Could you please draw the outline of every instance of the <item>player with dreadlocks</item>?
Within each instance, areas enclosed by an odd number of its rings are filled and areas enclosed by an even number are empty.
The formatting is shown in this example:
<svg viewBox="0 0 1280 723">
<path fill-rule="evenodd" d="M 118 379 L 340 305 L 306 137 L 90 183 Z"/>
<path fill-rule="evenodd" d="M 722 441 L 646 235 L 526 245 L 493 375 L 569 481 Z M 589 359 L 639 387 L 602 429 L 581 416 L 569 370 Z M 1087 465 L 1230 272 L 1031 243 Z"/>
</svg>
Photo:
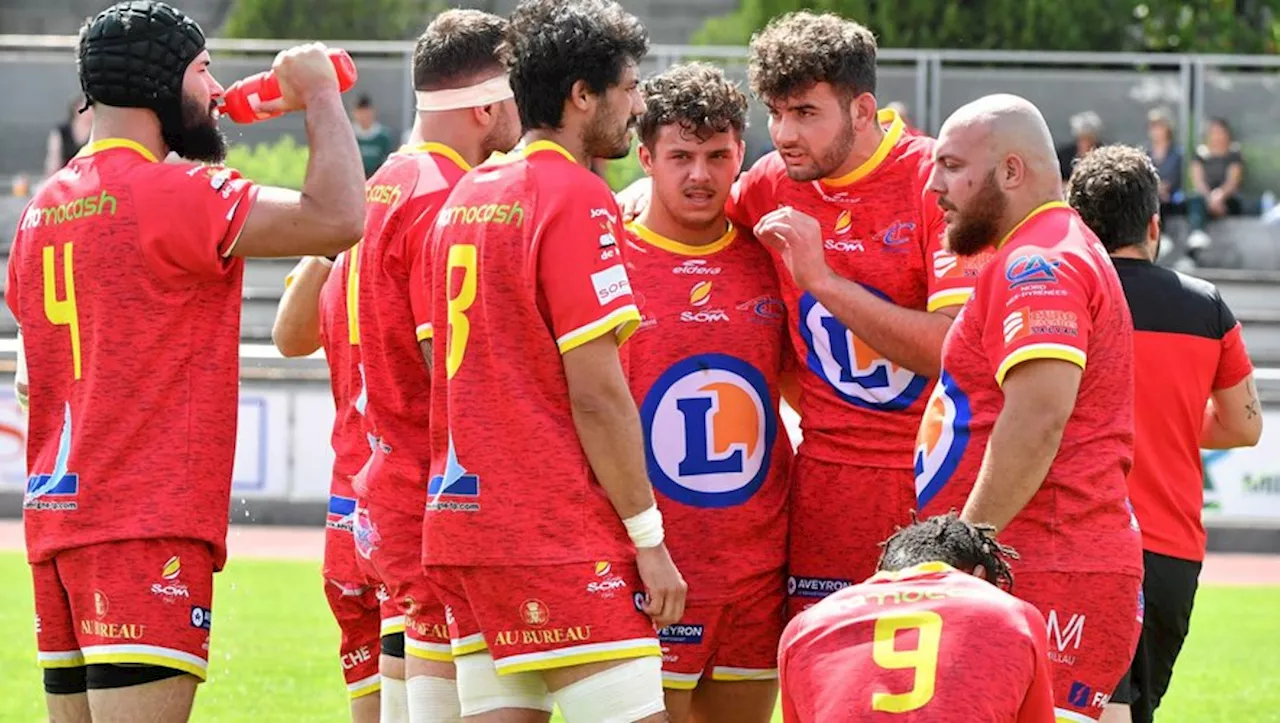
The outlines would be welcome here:
<svg viewBox="0 0 1280 723">
<path fill-rule="evenodd" d="M 1008 594 L 1014 579 L 1006 559 L 1017 559 L 1017 552 L 995 540 L 993 527 L 963 522 L 954 511 L 901 528 L 884 543 L 877 574 L 862 583 L 840 590 L 794 618 L 784 632 L 779 657 L 784 718 L 787 723 L 879 720 L 878 714 L 894 714 L 894 722 L 950 720 L 1054 723 L 1054 708 L 1045 620 L 1035 607 Z"/>
</svg>

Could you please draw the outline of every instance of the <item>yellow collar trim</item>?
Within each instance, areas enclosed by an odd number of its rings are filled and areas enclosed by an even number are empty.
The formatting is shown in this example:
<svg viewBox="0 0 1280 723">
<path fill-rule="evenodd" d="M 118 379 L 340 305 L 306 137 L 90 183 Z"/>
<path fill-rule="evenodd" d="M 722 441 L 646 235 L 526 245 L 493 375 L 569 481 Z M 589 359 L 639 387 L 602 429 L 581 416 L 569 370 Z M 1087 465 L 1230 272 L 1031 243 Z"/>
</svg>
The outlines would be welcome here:
<svg viewBox="0 0 1280 723">
<path fill-rule="evenodd" d="M 426 142 L 413 146 L 402 146 L 397 152 L 402 154 L 415 153 L 432 153 L 446 157 L 452 161 L 465 171 L 469 171 L 472 168 L 458 152 L 445 144 L 437 142 Z"/>
<path fill-rule="evenodd" d="M 854 183 L 868 176 L 880 166 L 897 144 L 905 129 L 905 123 L 895 110 L 888 109 L 878 111 L 877 120 L 881 125 L 888 124 L 884 137 L 872 156 L 850 172 L 838 178 L 824 179 L 820 182 L 826 186 L 846 186 Z"/>
<path fill-rule="evenodd" d="M 125 148 L 135 151 L 151 162 L 159 162 L 151 151 L 141 144 L 132 140 L 121 138 L 108 138 L 92 142 L 85 146 L 77 153 L 76 157 L 85 157 L 100 152 L 120 148 Z"/>
<path fill-rule="evenodd" d="M 951 572 L 955 569 L 948 564 L 938 561 L 931 561 L 898 571 L 882 571 L 875 574 L 869 581 L 895 581 L 930 573 L 942 573 Z"/>
<path fill-rule="evenodd" d="M 1058 208 L 1070 208 L 1066 202 L 1058 201 L 1051 201 L 1040 206 L 1034 209 L 1009 231 L 996 245 L 997 250 L 1004 246 L 1012 237 L 1021 228 L 1035 217 L 1047 211 Z"/>
<path fill-rule="evenodd" d="M 700 246 L 685 244 L 661 235 L 634 221 L 627 225 L 627 229 L 633 232 L 642 240 L 652 246 L 671 253 L 684 256 L 708 256 L 723 250 L 733 243 L 737 236 L 737 228 L 732 224 L 727 224 L 727 228 L 723 235 L 710 244 Z"/>
<path fill-rule="evenodd" d="M 538 152 L 549 151 L 559 153 L 571 162 L 578 163 L 573 155 L 563 147 L 553 141 L 547 140 L 539 140 L 525 146 L 522 150 L 523 156 L 528 157 Z"/>
</svg>

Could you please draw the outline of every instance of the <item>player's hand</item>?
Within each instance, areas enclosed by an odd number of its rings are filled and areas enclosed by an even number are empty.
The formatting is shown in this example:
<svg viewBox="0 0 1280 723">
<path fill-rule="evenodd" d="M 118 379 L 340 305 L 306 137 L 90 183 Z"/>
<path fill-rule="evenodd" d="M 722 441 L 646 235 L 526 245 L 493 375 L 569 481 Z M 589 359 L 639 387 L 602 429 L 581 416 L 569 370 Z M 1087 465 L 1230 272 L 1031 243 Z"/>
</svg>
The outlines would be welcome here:
<svg viewBox="0 0 1280 723">
<path fill-rule="evenodd" d="M 317 42 L 293 47 L 277 54 L 272 66 L 281 90 L 281 98 L 262 103 L 262 111 L 270 113 L 293 111 L 303 109 L 315 98 L 330 92 L 335 93 L 339 91 L 338 79 L 325 45 Z"/>
<path fill-rule="evenodd" d="M 659 628 L 674 624 L 680 620 L 684 612 L 687 589 L 687 585 L 671 558 L 664 543 L 655 547 L 637 548 L 637 566 L 646 594 L 646 599 L 642 607 L 643 612 L 651 617 L 655 625 Z"/>
<path fill-rule="evenodd" d="M 652 180 L 646 176 L 639 179 L 618 193 L 615 198 L 621 212 L 623 224 L 629 223 L 639 216 L 648 206 L 652 191 Z"/>
<path fill-rule="evenodd" d="M 816 219 L 791 207 L 783 206 L 765 215 L 755 226 L 754 233 L 757 238 L 780 254 L 798 286 L 808 292 L 832 274 L 826 262 L 820 225 Z"/>
</svg>

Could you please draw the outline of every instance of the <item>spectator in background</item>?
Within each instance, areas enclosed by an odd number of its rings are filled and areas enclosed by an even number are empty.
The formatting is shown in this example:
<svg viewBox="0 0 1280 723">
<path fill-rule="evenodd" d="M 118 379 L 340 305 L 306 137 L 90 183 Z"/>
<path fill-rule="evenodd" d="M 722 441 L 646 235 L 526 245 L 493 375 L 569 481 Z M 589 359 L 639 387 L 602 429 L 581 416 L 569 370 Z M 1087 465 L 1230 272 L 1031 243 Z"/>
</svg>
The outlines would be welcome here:
<svg viewBox="0 0 1280 723">
<path fill-rule="evenodd" d="M 1211 240 L 1205 229 L 1209 220 L 1243 213 L 1239 191 L 1244 178 L 1244 163 L 1238 144 L 1234 143 L 1232 130 L 1224 118 L 1214 118 L 1209 121 L 1204 145 L 1200 146 L 1191 164 L 1191 176 L 1194 192 L 1187 200 L 1188 219 L 1192 230 L 1187 240 L 1192 253 L 1209 245 Z"/>
<path fill-rule="evenodd" d="M 370 97 L 366 94 L 359 97 L 352 114 L 354 133 L 361 153 L 366 178 L 370 177 L 382 164 L 395 148 L 396 144 L 392 135 L 385 127 L 376 120 L 376 111 Z"/>
<path fill-rule="evenodd" d="M 1156 168 L 1159 178 L 1159 210 L 1162 218 L 1183 213 L 1185 209 L 1185 198 L 1183 192 L 1183 181 L 1184 171 L 1182 154 L 1176 143 L 1172 115 L 1167 108 L 1155 108 L 1148 115 L 1148 127 L 1149 145 L 1145 150 Z"/>
<path fill-rule="evenodd" d="M 1117 687 L 1102 718 L 1103 723 L 1150 723 L 1167 687 L 1188 629 L 1207 539 L 1202 520 L 1203 474 L 1200 450 L 1256 446 L 1264 424 L 1251 366 L 1239 324 L 1212 284 L 1153 264 L 1159 232 L 1159 175 L 1150 160 L 1134 147 L 1107 146 L 1082 159 L 1069 182 L 1068 200 L 1108 250 L 1124 290 L 1134 325 L 1134 369 L 1147 371 L 1135 375 L 1133 465 L 1127 480 L 1133 512 L 1142 531 L 1144 570 L 1144 614 L 1142 631 L 1131 668 Z"/>
<path fill-rule="evenodd" d="M 1103 124 L 1098 114 L 1092 111 L 1085 111 L 1072 116 L 1070 120 L 1070 127 L 1075 142 L 1058 147 L 1057 152 L 1062 179 L 1066 180 L 1070 177 L 1074 163 L 1101 144 L 1101 137 L 1103 130 Z"/>
<path fill-rule="evenodd" d="M 63 123 L 51 130 L 48 138 L 44 174 L 45 179 L 54 174 L 70 161 L 88 141 L 92 127 L 93 111 L 91 106 L 80 112 L 85 106 L 85 100 L 82 94 L 77 94 L 70 101 L 66 117 Z"/>
</svg>

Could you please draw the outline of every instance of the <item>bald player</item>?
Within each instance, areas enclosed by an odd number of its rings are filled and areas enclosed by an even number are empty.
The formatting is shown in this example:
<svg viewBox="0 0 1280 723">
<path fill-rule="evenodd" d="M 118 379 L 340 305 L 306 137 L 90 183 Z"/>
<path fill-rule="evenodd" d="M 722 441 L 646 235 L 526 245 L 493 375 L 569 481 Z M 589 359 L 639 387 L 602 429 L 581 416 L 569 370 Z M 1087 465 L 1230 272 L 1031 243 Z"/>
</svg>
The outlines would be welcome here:
<svg viewBox="0 0 1280 723">
<path fill-rule="evenodd" d="M 947 247 L 963 258 L 995 248 L 943 345 L 942 375 L 922 420 L 916 451 L 917 493 L 924 515 L 960 508 L 962 521 L 993 526 L 1004 541 L 1020 551 L 1017 594 L 1035 605 L 1046 616 L 1058 721 L 1096 720 L 1128 665 L 1140 628 L 1141 553 L 1138 530 L 1127 499 L 1125 478 L 1133 458 L 1132 322 L 1119 280 L 1102 244 L 1065 202 L 1051 136 L 1039 110 L 1021 97 L 994 94 L 964 106 L 949 118 L 941 130 L 929 185 L 945 212 Z"/>
</svg>

